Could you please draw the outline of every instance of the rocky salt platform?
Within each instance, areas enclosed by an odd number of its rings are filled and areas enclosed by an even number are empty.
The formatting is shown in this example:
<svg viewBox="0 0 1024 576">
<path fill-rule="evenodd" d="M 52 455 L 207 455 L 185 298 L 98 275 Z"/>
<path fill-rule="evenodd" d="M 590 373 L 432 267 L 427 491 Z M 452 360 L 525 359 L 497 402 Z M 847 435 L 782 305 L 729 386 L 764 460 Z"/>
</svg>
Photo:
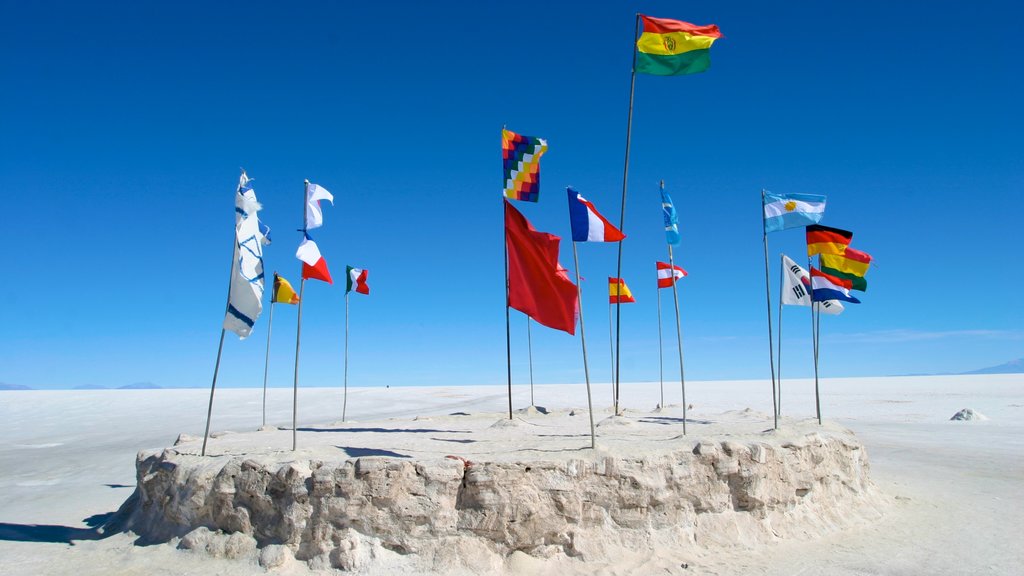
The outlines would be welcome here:
<svg viewBox="0 0 1024 576">
<path fill-rule="evenodd" d="M 670 549 L 692 558 L 726 548 L 752 548 L 787 539 L 812 539 L 879 516 L 882 502 L 870 479 L 867 453 L 853 433 L 834 424 L 786 420 L 774 431 L 767 416 L 742 410 L 690 420 L 684 437 L 678 408 L 599 419 L 597 449 L 591 449 L 586 411 L 524 411 L 511 420 L 498 414 L 455 414 L 430 418 L 340 423 L 298 429 L 298 451 L 290 451 L 292 431 L 275 429 L 249 433 L 222 433 L 211 439 L 205 457 L 199 456 L 202 439 L 180 438 L 173 448 L 139 453 L 137 464 L 138 488 L 118 513 L 124 526 L 146 542 L 165 542 L 180 538 L 179 547 L 283 570 L 304 561 L 307 568 L 365 572 L 384 565 L 394 572 L 437 571 L 475 573 L 499 571 L 515 556 L 558 561 L 603 561 L 621 554 Z"/>
</svg>

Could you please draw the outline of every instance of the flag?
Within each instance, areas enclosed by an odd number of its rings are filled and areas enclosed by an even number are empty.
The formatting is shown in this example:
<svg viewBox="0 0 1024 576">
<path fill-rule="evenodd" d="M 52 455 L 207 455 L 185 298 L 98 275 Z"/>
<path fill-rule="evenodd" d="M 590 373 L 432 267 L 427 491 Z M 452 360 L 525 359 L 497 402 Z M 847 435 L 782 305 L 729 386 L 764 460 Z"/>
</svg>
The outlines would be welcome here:
<svg viewBox="0 0 1024 576">
<path fill-rule="evenodd" d="M 678 266 L 673 266 L 668 263 L 657 261 L 656 265 L 658 280 L 657 284 L 659 288 L 671 287 L 675 281 L 688 275 L 684 269 Z"/>
<path fill-rule="evenodd" d="M 306 193 L 306 216 L 305 229 L 308 230 L 320 227 L 323 223 L 322 209 L 319 203 L 322 200 L 327 200 L 333 205 L 333 196 L 329 191 L 318 185 L 307 182 Z"/>
<path fill-rule="evenodd" d="M 850 282 L 824 273 L 817 269 L 812 267 L 811 272 L 812 302 L 820 302 L 830 300 L 840 300 L 855 303 L 861 303 L 858 299 L 850 295 Z"/>
<path fill-rule="evenodd" d="M 671 198 L 667 192 L 663 188 L 661 189 L 663 216 L 667 243 L 674 246 L 679 244 L 681 239 L 679 234 L 677 214 Z"/>
<path fill-rule="evenodd" d="M 573 241 L 580 242 L 614 242 L 623 240 L 626 236 L 615 227 L 597 211 L 593 204 L 572 188 L 567 188 L 570 221 Z"/>
<path fill-rule="evenodd" d="M 825 300 L 827 301 L 818 302 L 817 308 L 819 312 L 831 315 L 838 315 L 842 313 L 845 308 L 839 300 Z"/>
<path fill-rule="evenodd" d="M 274 280 L 272 298 L 272 303 L 298 304 L 300 300 L 298 295 L 288 281 L 275 272 L 274 276 Z"/>
<path fill-rule="evenodd" d="M 781 299 L 782 304 L 786 305 L 811 306 L 811 300 L 810 295 L 811 289 L 809 276 L 806 271 L 795 262 L 787 256 L 783 255 L 782 271 L 783 277 Z"/>
<path fill-rule="evenodd" d="M 624 281 L 620 278 L 609 277 L 609 304 L 634 303 L 635 301 L 630 290 Z"/>
<path fill-rule="evenodd" d="M 347 277 L 346 294 L 352 291 L 354 286 L 355 291 L 368 296 L 370 292 L 367 282 L 368 272 L 367 270 L 346 266 Z"/>
<path fill-rule="evenodd" d="M 262 310 L 262 300 L 264 288 L 263 246 L 266 242 L 257 214 L 261 207 L 250 184 L 246 174 L 243 170 L 236 192 L 236 238 L 227 309 L 223 327 L 235 333 L 243 339 L 250 335 L 255 322 Z"/>
<path fill-rule="evenodd" d="M 325 260 L 322 256 L 317 245 L 308 234 L 304 234 L 304 239 L 297 250 L 296 257 L 303 262 L 302 275 L 302 279 L 316 279 L 332 284 L 332 279 Z"/>
<path fill-rule="evenodd" d="M 851 281 L 851 290 L 866 291 L 867 283 L 864 277 L 870 265 L 872 257 L 867 253 L 847 247 L 843 254 L 820 254 L 820 261 L 822 271 L 833 276 Z"/>
<path fill-rule="evenodd" d="M 525 136 L 503 129 L 502 136 L 503 169 L 504 181 L 504 196 L 511 199 L 534 202 L 538 202 L 539 188 L 539 160 L 548 148 L 546 140 L 540 138 Z"/>
<path fill-rule="evenodd" d="M 543 325 L 574 335 L 578 298 L 577 288 L 558 261 L 559 236 L 536 231 L 529 221 L 505 199 L 505 238 L 507 251 L 508 281 L 507 302 L 509 306 L 526 314 Z"/>
<path fill-rule="evenodd" d="M 710 65 L 709 49 L 716 39 L 722 38 L 717 25 L 700 26 L 682 21 L 639 15 L 643 22 L 643 32 L 637 42 L 636 64 L 635 72 L 656 75 L 680 75 L 691 74 L 705 71 Z"/>
<path fill-rule="evenodd" d="M 849 244 L 852 241 L 853 233 L 848 231 L 816 224 L 813 224 L 806 227 L 806 239 L 808 256 L 812 256 L 816 254 L 843 254 Z"/>
<path fill-rule="evenodd" d="M 826 197 L 822 195 L 798 194 L 776 194 L 765 191 L 763 195 L 764 225 L 764 232 L 771 232 L 818 223 L 823 217 L 826 205 Z"/>
</svg>

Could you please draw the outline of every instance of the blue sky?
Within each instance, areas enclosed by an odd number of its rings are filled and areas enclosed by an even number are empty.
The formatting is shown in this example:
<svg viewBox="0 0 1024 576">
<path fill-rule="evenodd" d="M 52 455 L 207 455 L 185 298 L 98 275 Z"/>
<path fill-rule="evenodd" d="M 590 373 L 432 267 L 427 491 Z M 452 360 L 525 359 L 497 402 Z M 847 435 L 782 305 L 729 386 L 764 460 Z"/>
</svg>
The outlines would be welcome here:
<svg viewBox="0 0 1024 576">
<path fill-rule="evenodd" d="M 537 3 L 341 3 L 3 3 L 0 20 L 0 247 L 8 282 L 0 309 L 0 382 L 43 388 L 152 382 L 164 386 L 209 386 L 223 314 L 238 167 L 248 169 L 275 241 L 266 251 L 266 268 L 296 281 L 303 178 L 319 183 L 337 197 L 314 236 L 337 279 L 348 264 L 368 269 L 372 295 L 351 301 L 350 384 L 503 384 L 505 376 L 500 157 L 500 127 L 549 139 L 539 204 L 518 206 L 542 230 L 568 237 L 565 185 L 574 185 L 610 219 L 618 222 L 634 12 L 721 26 L 725 38 L 714 45 L 710 71 L 689 77 L 637 77 L 623 275 L 639 301 L 623 309 L 623 381 L 658 379 L 655 260 L 665 258 L 657 184 L 663 178 L 679 209 L 683 239 L 675 260 L 690 271 L 680 291 L 688 379 L 768 378 L 759 190 L 827 194 L 826 224 L 854 231 L 854 246 L 875 256 L 863 304 L 822 320 L 824 377 L 967 371 L 1024 356 L 1024 307 L 1014 293 L 1024 282 L 1017 246 L 1024 203 L 1019 22 L 1022 10 L 1012 2 L 679 2 Z M 321 387 L 341 384 L 344 281 L 333 286 L 309 282 L 303 314 L 302 384 Z M 614 245 L 579 245 L 593 378 L 608 381 L 607 276 L 614 274 Z M 578 338 L 534 326 L 534 374 L 537 382 L 580 382 L 583 378 Z M 226 340 L 220 385 L 262 385 L 266 313 L 249 340 Z M 789 377 L 811 375 L 807 309 L 784 310 L 784 370 Z M 290 386 L 294 356 L 295 308 L 276 307 L 270 384 Z M 771 234 L 772 290 L 777 292 L 779 252 L 801 256 L 802 229 Z M 512 312 L 514 383 L 527 383 L 525 319 Z M 662 292 L 668 359 L 673 351 L 671 300 Z M 572 267 L 571 245 L 563 241 L 562 264 Z"/>
</svg>

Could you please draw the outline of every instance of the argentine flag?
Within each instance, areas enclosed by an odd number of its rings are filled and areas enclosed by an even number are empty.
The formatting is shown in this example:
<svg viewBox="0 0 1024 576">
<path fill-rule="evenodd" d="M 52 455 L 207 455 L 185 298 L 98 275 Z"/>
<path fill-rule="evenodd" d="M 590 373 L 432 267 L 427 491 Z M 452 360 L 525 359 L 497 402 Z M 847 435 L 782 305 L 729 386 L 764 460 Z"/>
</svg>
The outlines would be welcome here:
<svg viewBox="0 0 1024 576">
<path fill-rule="evenodd" d="M 765 191 L 763 195 L 764 219 L 764 229 L 766 233 L 818 223 L 823 217 L 827 198 L 823 195 L 799 194 L 776 194 Z"/>
</svg>

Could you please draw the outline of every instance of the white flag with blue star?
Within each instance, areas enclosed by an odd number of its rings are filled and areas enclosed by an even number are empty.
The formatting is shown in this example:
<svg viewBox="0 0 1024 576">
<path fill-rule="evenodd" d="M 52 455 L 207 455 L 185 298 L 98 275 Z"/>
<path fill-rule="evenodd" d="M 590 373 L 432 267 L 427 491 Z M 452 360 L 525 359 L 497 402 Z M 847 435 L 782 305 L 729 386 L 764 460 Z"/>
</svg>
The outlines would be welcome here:
<svg viewBox="0 0 1024 576">
<path fill-rule="evenodd" d="M 236 195 L 236 239 L 233 265 L 227 310 L 223 326 L 243 339 L 249 336 L 256 321 L 262 310 L 262 299 L 264 287 L 263 252 L 263 245 L 269 243 L 269 229 L 260 223 L 257 214 L 261 207 L 250 184 L 247 176 L 243 170 Z"/>
</svg>

